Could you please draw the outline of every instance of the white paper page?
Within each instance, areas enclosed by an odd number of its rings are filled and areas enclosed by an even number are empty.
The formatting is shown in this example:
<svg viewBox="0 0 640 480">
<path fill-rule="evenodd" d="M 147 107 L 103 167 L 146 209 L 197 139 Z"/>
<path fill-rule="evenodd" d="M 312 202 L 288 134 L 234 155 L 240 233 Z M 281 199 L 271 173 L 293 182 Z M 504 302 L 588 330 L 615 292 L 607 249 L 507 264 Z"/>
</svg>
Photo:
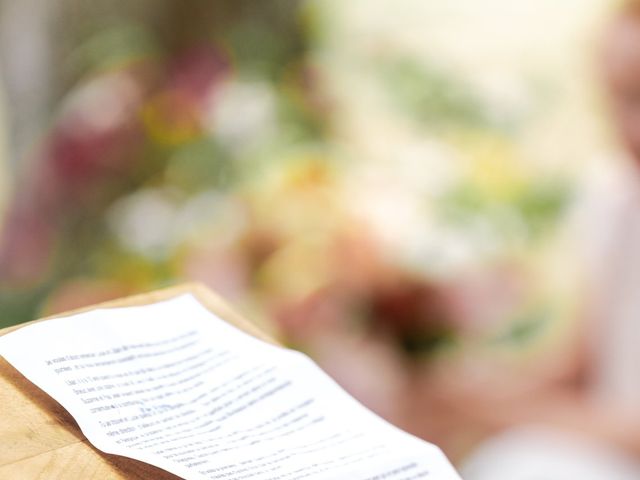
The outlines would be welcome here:
<svg viewBox="0 0 640 480">
<path fill-rule="evenodd" d="M 460 478 L 438 448 L 398 430 L 358 404 L 303 354 L 264 343 L 219 319 L 189 294 L 151 305 L 99 310 L 30 325 L 0 338 L 0 354 L 26 377 L 58 401 L 73 416 L 90 442 L 100 450 L 149 463 L 187 479 L 267 480 L 328 479 L 371 480 L 456 480 Z"/>
</svg>

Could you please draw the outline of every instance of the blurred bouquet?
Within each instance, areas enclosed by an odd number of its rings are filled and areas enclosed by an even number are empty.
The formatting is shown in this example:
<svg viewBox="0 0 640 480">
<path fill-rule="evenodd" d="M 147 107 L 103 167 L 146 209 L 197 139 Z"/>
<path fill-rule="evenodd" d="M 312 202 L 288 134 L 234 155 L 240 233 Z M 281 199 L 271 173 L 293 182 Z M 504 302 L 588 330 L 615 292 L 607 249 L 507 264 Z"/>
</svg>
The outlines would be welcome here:
<svg viewBox="0 0 640 480">
<path fill-rule="evenodd" d="M 564 252 L 559 221 L 570 199 L 571 183 L 559 174 L 536 168 L 521 159 L 524 127 L 538 119 L 519 96 L 499 101 L 462 76 L 386 46 L 346 41 L 333 9 L 316 2 L 255 6 L 250 9 L 231 6 L 228 21 L 217 17 L 213 36 L 203 16 L 201 36 L 176 24 L 173 43 L 149 26 L 122 24 L 96 33 L 71 55 L 78 75 L 52 121 L 50 130 L 33 150 L 3 229 L 0 247 L 0 321 L 8 324 L 183 280 L 203 281 L 289 343 L 312 353 L 336 377 L 380 411 L 390 408 L 380 391 L 403 381 L 407 366 L 433 365 L 441 359 L 465 359 L 470 351 L 475 365 L 486 355 L 520 357 L 559 333 L 572 315 L 572 274 L 565 257 L 560 274 L 556 260 Z"/>
</svg>

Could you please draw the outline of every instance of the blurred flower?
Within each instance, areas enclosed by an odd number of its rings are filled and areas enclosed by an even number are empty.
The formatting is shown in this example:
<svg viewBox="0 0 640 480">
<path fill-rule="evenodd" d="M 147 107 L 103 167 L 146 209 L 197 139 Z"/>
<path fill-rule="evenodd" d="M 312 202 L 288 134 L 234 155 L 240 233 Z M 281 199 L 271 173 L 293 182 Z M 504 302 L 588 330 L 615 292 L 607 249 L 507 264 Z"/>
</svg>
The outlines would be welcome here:
<svg viewBox="0 0 640 480">
<path fill-rule="evenodd" d="M 96 183 L 107 182 L 132 169 L 127 153 L 141 140 L 136 119 L 137 110 L 143 99 L 143 92 L 134 75 L 127 71 L 119 71 L 91 79 L 72 93 L 62 107 L 59 119 L 36 160 L 40 165 L 41 178 L 38 180 L 44 184 L 50 184 L 59 200 L 66 199 L 75 202 L 82 196 L 92 195 Z"/>
<path fill-rule="evenodd" d="M 418 355 L 430 353 L 433 349 L 453 341 L 455 337 L 455 328 L 453 316 L 444 300 L 442 288 L 423 279 L 413 278 L 400 274 L 388 281 L 375 285 L 367 297 L 363 298 L 363 307 L 366 311 L 373 328 L 389 335 L 410 355 Z"/>
<path fill-rule="evenodd" d="M 171 59 L 166 70 L 166 79 L 162 89 L 152 97 L 142 110 L 142 117 L 147 130 L 152 139 L 163 145 L 178 145 L 198 137 L 203 133 L 203 119 L 205 101 L 222 83 L 231 74 L 228 60 L 221 50 L 203 45 L 188 49 Z"/>
<path fill-rule="evenodd" d="M 199 110 L 199 105 L 195 104 L 189 96 L 178 90 L 172 91 L 163 91 L 152 98 L 145 106 L 142 112 L 142 116 L 147 133 L 156 142 L 162 145 L 178 145 L 198 137 L 201 133 Z"/>
<path fill-rule="evenodd" d="M 77 309 L 89 305 L 93 305 L 133 294 L 135 289 L 127 285 L 112 281 L 93 278 L 76 278 L 62 284 L 49 296 L 41 311 L 41 316 L 48 316 Z"/>
<path fill-rule="evenodd" d="M 27 208 L 11 210 L 7 216 L 5 225 L 0 231 L 0 286 L 11 289 L 32 287 L 36 283 L 42 279 L 52 266 L 51 256 L 53 248 L 54 229 L 52 224 L 44 217 Z"/>
<path fill-rule="evenodd" d="M 245 252 L 231 246 L 227 248 L 220 248 L 217 244 L 192 246 L 180 256 L 180 263 L 179 272 L 182 277 L 192 281 L 201 282 L 226 298 L 240 303 L 245 301 L 247 293 L 251 287 L 251 273 Z"/>
<path fill-rule="evenodd" d="M 124 247 L 134 252 L 154 258 L 166 257 L 169 253 L 170 249 L 175 243 L 175 223 L 178 213 L 178 206 L 175 198 L 167 191 L 154 189 L 140 191 L 119 200 L 110 208 L 109 217 L 109 223 L 116 237 Z"/>
<path fill-rule="evenodd" d="M 0 277 L 26 285 L 35 295 L 24 301 L 66 309 L 74 295 L 81 303 L 98 300 L 97 290 L 146 289 L 183 279 L 201 280 L 263 318 L 274 315 L 286 340 L 306 349 L 348 360 L 326 346 L 329 338 L 396 358 L 429 359 L 428 353 L 460 351 L 478 344 L 497 351 L 505 344 L 522 346 L 536 325 L 567 316 L 553 307 L 557 297 L 570 295 L 552 287 L 549 257 L 571 189 L 556 171 L 542 171 L 533 131 L 550 132 L 531 112 L 540 95 L 536 77 L 525 70 L 509 73 L 474 63 L 472 76 L 454 62 L 440 61 L 435 21 L 428 29 L 408 11 L 434 8 L 411 1 L 392 19 L 381 1 L 363 10 L 349 2 L 306 2 L 302 27 L 292 6 L 244 8 L 235 4 L 209 24 L 177 26 L 167 16 L 167 25 L 117 26 L 95 35 L 70 58 L 78 77 L 53 118 L 52 127 L 34 153 L 33 174 L 27 176 L 11 210 L 0 250 Z M 362 391 L 375 391 L 373 374 Z M 396 26 L 413 25 L 414 32 Z"/>
<path fill-rule="evenodd" d="M 276 126 L 276 101 L 273 93 L 267 82 L 234 80 L 223 85 L 209 98 L 210 105 L 206 120 L 208 129 L 227 147 L 233 151 L 242 151 L 267 139 L 274 135 Z"/>
<path fill-rule="evenodd" d="M 443 290 L 443 297 L 458 328 L 465 330 L 468 336 L 481 336 L 492 330 L 504 324 L 520 313 L 522 307 L 528 303 L 533 290 L 530 276 L 526 270 L 519 265 L 511 264 L 499 264 L 486 267 L 482 270 L 471 271 L 460 275 Z"/>
</svg>

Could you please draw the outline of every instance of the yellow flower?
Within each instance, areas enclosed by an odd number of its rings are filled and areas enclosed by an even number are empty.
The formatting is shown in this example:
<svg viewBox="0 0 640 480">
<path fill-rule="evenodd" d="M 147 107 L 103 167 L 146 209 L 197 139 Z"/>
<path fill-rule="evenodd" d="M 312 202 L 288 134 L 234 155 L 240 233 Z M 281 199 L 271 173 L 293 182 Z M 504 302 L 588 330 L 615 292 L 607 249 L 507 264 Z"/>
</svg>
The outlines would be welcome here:
<svg viewBox="0 0 640 480">
<path fill-rule="evenodd" d="M 469 182 L 476 186 L 478 190 L 489 198 L 500 200 L 512 199 L 526 187 L 526 180 L 527 176 L 522 165 L 518 160 L 512 145 L 502 139 L 491 137 L 484 136 L 474 139 L 466 139 L 461 148 L 462 156 L 466 161 L 463 171 Z"/>
<path fill-rule="evenodd" d="M 179 92 L 168 91 L 159 94 L 152 98 L 142 111 L 142 120 L 148 134 L 156 142 L 163 145 L 177 145 L 193 139 L 201 133 L 200 113 L 192 101 Z"/>
</svg>

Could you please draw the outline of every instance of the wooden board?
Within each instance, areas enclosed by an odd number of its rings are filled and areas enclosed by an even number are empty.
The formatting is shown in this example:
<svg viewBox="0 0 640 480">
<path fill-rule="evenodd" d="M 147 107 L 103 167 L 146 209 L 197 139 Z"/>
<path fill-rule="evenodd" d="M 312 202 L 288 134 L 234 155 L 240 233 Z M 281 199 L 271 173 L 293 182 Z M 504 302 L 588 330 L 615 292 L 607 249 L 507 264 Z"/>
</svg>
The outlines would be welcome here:
<svg viewBox="0 0 640 480">
<path fill-rule="evenodd" d="M 0 358 L 0 479 L 41 480 L 74 479 L 142 479 L 167 480 L 180 478 L 144 463 L 119 456 L 102 453 L 90 445 L 69 413 L 54 400 L 29 381 L 2 358 Z M 50 317 L 54 318 L 97 308 L 109 308 L 149 304 L 189 292 L 193 294 L 210 310 L 224 320 L 261 339 L 272 342 L 272 340 L 231 308 L 219 297 L 200 284 L 187 284 L 146 294 L 129 297 Z M 0 330 L 0 336 L 25 325 Z"/>
</svg>

